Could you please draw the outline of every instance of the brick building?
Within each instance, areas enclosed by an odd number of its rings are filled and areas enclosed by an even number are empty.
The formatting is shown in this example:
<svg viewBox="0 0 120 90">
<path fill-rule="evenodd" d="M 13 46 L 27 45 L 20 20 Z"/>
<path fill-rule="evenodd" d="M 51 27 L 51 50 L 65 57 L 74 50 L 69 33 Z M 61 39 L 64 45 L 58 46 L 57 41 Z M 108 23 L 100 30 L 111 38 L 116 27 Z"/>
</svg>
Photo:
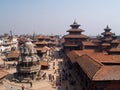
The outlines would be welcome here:
<svg viewBox="0 0 120 90">
<path fill-rule="evenodd" d="M 74 72 L 70 74 L 75 74 L 73 75 L 76 79 L 78 83 L 79 81 L 80 86 L 82 86 L 82 89 L 85 90 L 119 90 L 120 88 L 120 70 L 119 72 L 120 68 L 120 56 L 108 55 L 109 54 L 98 53 L 91 51 L 83 51 L 85 50 L 81 51 L 80 50 L 78 51 L 72 51 L 67 54 L 67 66 L 71 68 L 69 69 Z"/>
<path fill-rule="evenodd" d="M 77 31 L 78 29 L 74 29 L 74 25 L 78 28 L 79 26 L 75 21 L 72 26 L 71 24 L 72 29 L 68 30 L 69 34 L 64 36 L 64 41 L 65 39 L 64 45 L 65 57 L 65 61 L 64 59 L 65 64 L 68 68 L 68 71 L 72 72 L 73 75 L 75 79 L 79 84 L 82 88 L 82 90 L 120 90 L 120 40 L 117 39 L 114 33 L 112 33 L 110 28 L 108 26 L 105 28 L 103 33 L 101 33 L 102 36 L 94 38 L 87 37 L 85 34 L 84 37 L 81 33 L 84 30 Z M 75 38 L 78 34 L 79 38 Z M 78 31 L 79 33 L 77 33 Z"/>
</svg>

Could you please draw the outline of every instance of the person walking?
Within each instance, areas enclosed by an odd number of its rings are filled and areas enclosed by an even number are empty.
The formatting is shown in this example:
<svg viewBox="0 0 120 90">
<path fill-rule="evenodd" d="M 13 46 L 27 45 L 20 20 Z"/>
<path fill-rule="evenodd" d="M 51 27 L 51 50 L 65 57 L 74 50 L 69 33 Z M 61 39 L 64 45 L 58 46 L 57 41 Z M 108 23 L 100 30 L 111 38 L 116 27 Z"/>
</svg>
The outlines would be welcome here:
<svg viewBox="0 0 120 90">
<path fill-rule="evenodd" d="M 54 79 L 54 74 L 52 77 L 53 81 Z"/>
<path fill-rule="evenodd" d="M 49 74 L 48 76 L 49 78 L 49 82 L 51 79 L 51 74 Z"/>
<path fill-rule="evenodd" d="M 30 87 L 32 87 L 32 82 L 30 82 Z"/>
<path fill-rule="evenodd" d="M 23 89 L 21 90 L 25 90 L 25 89 L 23 84 L 21 88 Z"/>
<path fill-rule="evenodd" d="M 68 90 L 68 86 L 66 86 L 66 90 Z"/>
<path fill-rule="evenodd" d="M 13 87 L 11 87 L 10 90 L 13 90 Z"/>
</svg>

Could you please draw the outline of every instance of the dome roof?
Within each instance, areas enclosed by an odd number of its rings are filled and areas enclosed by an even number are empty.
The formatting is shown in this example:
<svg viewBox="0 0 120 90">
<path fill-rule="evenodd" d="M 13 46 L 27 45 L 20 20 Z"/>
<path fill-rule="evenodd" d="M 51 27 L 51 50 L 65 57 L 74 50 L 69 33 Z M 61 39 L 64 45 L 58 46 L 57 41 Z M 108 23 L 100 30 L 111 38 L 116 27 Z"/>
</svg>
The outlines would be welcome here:
<svg viewBox="0 0 120 90">
<path fill-rule="evenodd" d="M 36 49 L 34 48 L 34 44 L 31 42 L 26 42 L 22 47 L 20 51 L 22 54 L 27 54 L 28 55 L 37 53 Z"/>
</svg>

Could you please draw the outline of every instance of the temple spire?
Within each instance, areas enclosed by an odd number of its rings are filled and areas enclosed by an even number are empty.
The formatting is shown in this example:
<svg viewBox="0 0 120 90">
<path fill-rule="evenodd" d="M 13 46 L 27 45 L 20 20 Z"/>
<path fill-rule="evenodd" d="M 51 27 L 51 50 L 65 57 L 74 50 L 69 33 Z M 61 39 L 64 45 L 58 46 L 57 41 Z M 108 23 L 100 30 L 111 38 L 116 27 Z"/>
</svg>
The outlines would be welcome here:
<svg viewBox="0 0 120 90">
<path fill-rule="evenodd" d="M 12 40 L 13 37 L 12 30 L 10 30 L 10 37 Z"/>
<path fill-rule="evenodd" d="M 76 29 L 81 25 L 77 24 L 76 19 L 75 19 L 72 25 L 69 25 L 73 28 L 77 28 Z"/>
<path fill-rule="evenodd" d="M 34 31 L 33 34 L 33 38 L 31 39 L 35 40 L 35 35 L 36 35 Z"/>
<path fill-rule="evenodd" d="M 77 24 L 76 19 L 75 19 L 73 23 L 73 24 Z"/>
<path fill-rule="evenodd" d="M 105 32 L 109 32 L 111 30 L 108 25 L 107 25 L 105 29 L 104 28 Z"/>
</svg>

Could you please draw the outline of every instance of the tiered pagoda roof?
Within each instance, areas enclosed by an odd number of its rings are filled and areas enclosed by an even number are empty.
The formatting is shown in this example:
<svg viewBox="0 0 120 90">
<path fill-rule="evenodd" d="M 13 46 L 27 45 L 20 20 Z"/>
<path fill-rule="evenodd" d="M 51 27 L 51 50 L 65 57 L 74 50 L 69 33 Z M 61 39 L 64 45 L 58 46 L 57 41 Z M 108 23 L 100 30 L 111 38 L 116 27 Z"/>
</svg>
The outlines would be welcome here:
<svg viewBox="0 0 120 90">
<path fill-rule="evenodd" d="M 72 25 L 70 25 L 71 29 L 70 29 L 66 32 L 83 32 L 85 31 L 79 28 L 80 25 L 76 23 L 78 22 L 74 21 Z"/>
<path fill-rule="evenodd" d="M 78 22 L 74 21 L 72 25 L 69 26 L 72 28 L 66 31 L 70 33 L 66 35 L 65 34 L 64 38 L 89 38 L 85 35 L 82 34 L 80 33 L 86 31 L 84 30 L 79 28 L 80 25 L 76 23 Z"/>
<path fill-rule="evenodd" d="M 105 42 L 110 42 L 114 39 L 115 35 L 114 33 L 110 32 L 111 30 L 108 26 L 107 24 L 107 27 L 103 30 L 106 32 L 101 33 L 103 36 L 102 41 Z"/>
<path fill-rule="evenodd" d="M 104 50 L 107 50 L 109 52 L 115 51 L 114 52 L 116 51 L 117 52 L 120 50 L 114 48 L 118 48 L 117 47 L 120 42 L 117 38 L 116 39 L 115 33 L 112 33 L 110 28 L 108 26 L 108 24 L 106 28 L 105 28 L 103 33 L 100 34 L 104 36 L 99 39 L 101 41 L 100 44 L 102 47 L 100 47 Z"/>
</svg>

